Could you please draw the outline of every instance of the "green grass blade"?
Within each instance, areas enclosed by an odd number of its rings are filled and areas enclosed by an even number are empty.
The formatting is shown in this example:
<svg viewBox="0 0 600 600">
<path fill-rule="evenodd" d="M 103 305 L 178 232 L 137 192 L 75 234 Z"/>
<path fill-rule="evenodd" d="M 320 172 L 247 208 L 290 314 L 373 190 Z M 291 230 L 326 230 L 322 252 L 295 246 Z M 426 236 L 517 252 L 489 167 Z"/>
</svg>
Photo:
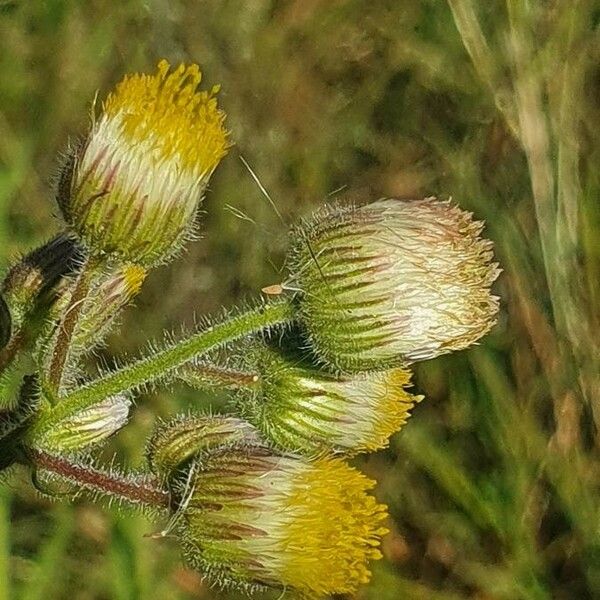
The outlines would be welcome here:
<svg viewBox="0 0 600 600">
<path fill-rule="evenodd" d="M 10 531 L 10 516 L 11 494 L 10 490 L 6 487 L 0 487 L 0 583 L 0 600 L 10 600 L 12 596 L 11 587 L 10 560 L 11 554 Z"/>
<path fill-rule="evenodd" d="M 54 529 L 47 540 L 43 543 L 36 559 L 31 576 L 21 591 L 21 600 L 43 600 L 56 597 L 63 584 L 63 573 L 61 566 L 65 559 L 73 531 L 74 525 L 73 510 L 67 506 L 58 506 L 55 512 L 55 520 Z"/>
</svg>

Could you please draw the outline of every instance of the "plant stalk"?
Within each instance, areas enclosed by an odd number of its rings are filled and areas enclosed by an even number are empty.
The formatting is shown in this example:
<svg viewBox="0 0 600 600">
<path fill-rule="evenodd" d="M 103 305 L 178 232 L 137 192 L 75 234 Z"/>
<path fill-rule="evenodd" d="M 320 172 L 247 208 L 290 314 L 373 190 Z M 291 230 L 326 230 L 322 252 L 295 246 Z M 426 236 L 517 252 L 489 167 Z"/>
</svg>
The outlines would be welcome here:
<svg viewBox="0 0 600 600">
<path fill-rule="evenodd" d="M 35 466 L 45 470 L 90 492 L 117 499 L 136 506 L 142 505 L 154 509 L 168 509 L 170 502 L 170 494 L 151 479 L 134 474 L 127 474 L 116 472 L 109 472 L 81 462 L 76 462 L 68 457 L 51 454 L 39 449 L 30 449 L 27 456 Z"/>
<path fill-rule="evenodd" d="M 33 437 L 53 427 L 58 423 L 76 413 L 86 409 L 105 398 L 134 389 L 164 377 L 172 371 L 198 356 L 241 337 L 275 326 L 292 322 L 295 318 L 296 310 L 291 298 L 283 298 L 275 302 L 263 305 L 232 317 L 171 345 L 147 357 L 142 358 L 100 378 L 61 398 L 58 404 L 41 415 L 36 423 L 31 426 L 27 437 Z"/>
</svg>

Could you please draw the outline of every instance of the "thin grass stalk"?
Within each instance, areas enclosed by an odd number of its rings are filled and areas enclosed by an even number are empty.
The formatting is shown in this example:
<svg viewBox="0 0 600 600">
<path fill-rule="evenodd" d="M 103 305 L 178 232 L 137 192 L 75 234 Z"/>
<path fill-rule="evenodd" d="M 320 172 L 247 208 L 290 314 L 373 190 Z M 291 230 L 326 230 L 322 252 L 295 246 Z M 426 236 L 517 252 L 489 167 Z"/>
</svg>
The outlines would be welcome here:
<svg viewBox="0 0 600 600">
<path fill-rule="evenodd" d="M 497 108 L 504 118 L 515 139 L 520 139 L 520 129 L 511 90 L 506 87 L 501 80 L 501 71 L 488 44 L 480 25 L 475 9 L 471 0 L 448 0 L 456 26 L 466 49 L 470 57 L 477 74 L 491 92 Z"/>
<path fill-rule="evenodd" d="M 0 600 L 11 600 L 12 596 L 12 582 L 10 564 L 11 554 L 10 531 L 11 518 L 10 517 L 11 491 L 5 486 L 0 487 L 0 587 Z"/>
<path fill-rule="evenodd" d="M 51 535 L 42 546 L 38 554 L 33 574 L 26 582 L 19 597 L 23 600 L 41 600 L 56 597 L 56 591 L 60 589 L 61 581 L 57 574 L 61 571 L 60 567 L 66 556 L 74 527 L 74 515 L 71 507 L 61 505 L 57 507 L 54 523 L 54 529 Z"/>
</svg>

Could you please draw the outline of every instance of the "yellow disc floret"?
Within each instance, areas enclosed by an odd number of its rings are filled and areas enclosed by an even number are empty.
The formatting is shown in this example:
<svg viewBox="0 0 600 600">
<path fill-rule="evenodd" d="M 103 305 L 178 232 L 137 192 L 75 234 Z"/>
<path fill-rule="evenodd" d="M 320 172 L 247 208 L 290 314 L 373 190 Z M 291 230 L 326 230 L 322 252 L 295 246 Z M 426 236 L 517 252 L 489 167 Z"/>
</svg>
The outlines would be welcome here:
<svg viewBox="0 0 600 600">
<path fill-rule="evenodd" d="M 386 516 L 386 509 L 369 493 L 375 483 L 339 458 L 326 454 L 309 461 L 290 454 L 277 456 L 264 446 L 235 445 L 207 452 L 198 459 L 188 475 L 183 471 L 173 479 L 173 497 L 183 508 L 179 532 L 188 564 L 199 570 L 212 582 L 225 587 L 232 586 L 247 591 L 275 587 L 292 590 L 302 599 L 320 599 L 329 594 L 353 592 L 370 579 L 369 561 L 381 558 L 379 547 L 381 536 L 387 532 L 382 523 Z"/>
<path fill-rule="evenodd" d="M 121 263 L 132 263 L 146 268 L 170 260 L 194 234 L 198 207 L 211 175 L 228 148 L 227 133 L 224 127 L 225 114 L 217 107 L 216 86 L 209 91 L 197 91 L 202 76 L 197 65 L 181 65 L 172 71 L 166 61 L 161 61 L 155 74 L 134 74 L 126 76 L 107 98 L 84 143 L 78 147 L 64 170 L 59 184 L 58 202 L 67 223 L 91 254 L 110 257 Z"/>
<path fill-rule="evenodd" d="M 191 170 L 195 176 L 201 176 L 212 171 L 228 150 L 227 133 L 224 127 L 224 113 L 218 109 L 215 95 L 218 91 L 218 86 L 213 87 L 211 91 L 197 91 L 202 75 L 198 65 L 180 65 L 169 74 L 170 66 L 165 59 L 158 64 L 158 73 L 154 75 L 134 74 L 126 76 L 109 96 L 104 104 L 104 113 L 109 117 L 121 117 L 123 132 L 134 141 L 145 141 L 152 140 L 157 156 L 166 160 L 177 157 L 183 168 Z"/>
<path fill-rule="evenodd" d="M 281 578 L 284 583 L 297 589 L 308 597 L 320 597 L 334 591 L 338 593 L 350 593 L 371 579 L 367 561 L 381 558 L 378 539 L 388 531 L 381 525 L 386 516 L 386 507 L 380 504 L 367 492 L 374 486 L 374 482 L 339 459 L 328 457 L 319 458 L 307 468 L 301 469 L 294 475 L 292 487 L 285 501 L 284 511 L 291 515 L 285 527 L 281 529 L 281 539 L 277 540 L 283 559 Z"/>
<path fill-rule="evenodd" d="M 404 387 L 410 385 L 411 373 L 407 369 L 397 368 L 382 373 L 382 393 L 374 398 L 372 419 L 373 429 L 365 444 L 365 450 L 371 452 L 387 446 L 390 436 L 400 430 L 410 416 L 410 410 L 416 402 L 420 402 L 424 396 L 409 394 Z M 375 378 L 374 373 L 370 376 Z"/>
</svg>

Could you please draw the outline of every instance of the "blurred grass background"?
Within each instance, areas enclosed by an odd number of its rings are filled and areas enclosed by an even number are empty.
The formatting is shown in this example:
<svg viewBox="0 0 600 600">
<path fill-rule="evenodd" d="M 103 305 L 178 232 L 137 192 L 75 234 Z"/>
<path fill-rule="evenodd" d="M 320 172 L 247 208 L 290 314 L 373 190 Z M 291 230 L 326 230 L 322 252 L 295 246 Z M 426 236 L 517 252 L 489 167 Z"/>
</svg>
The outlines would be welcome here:
<svg viewBox="0 0 600 600">
<path fill-rule="evenodd" d="M 159 58 L 199 62 L 207 85 L 222 83 L 220 98 L 235 145 L 213 178 L 205 204 L 204 239 L 191 245 L 183 260 L 152 274 L 135 310 L 128 310 L 122 335 L 112 335 L 108 353 L 134 352 L 146 339 L 193 322 L 193 317 L 256 295 L 261 287 L 281 281 L 287 231 L 239 159 L 246 158 L 273 198 L 286 224 L 332 197 L 350 199 L 435 195 L 449 197 L 484 220 L 504 271 L 496 288 L 503 306 L 499 324 L 478 348 L 418 365 L 415 387 L 427 397 L 388 450 L 359 460 L 360 467 L 379 480 L 378 496 L 391 507 L 390 533 L 384 543 L 385 558 L 374 566 L 373 582 L 356 596 L 366 600 L 523 600 L 600 598 L 600 507 L 598 453 L 600 414 L 600 219 L 599 190 L 600 4 L 597 0 L 499 1 L 221 0 L 0 0 L 0 267 L 50 236 L 58 229 L 50 182 L 68 139 L 86 132 L 93 95 L 103 96 L 127 71 L 152 70 Z M 49 503 L 36 495 L 22 473 L 0 488 L 0 599 L 225 599 L 237 597 L 204 588 L 199 576 L 182 568 L 175 543 L 143 538 L 154 527 L 135 515 L 112 513 L 81 501 L 75 506 Z M 140 460 L 142 440 L 156 417 L 210 401 L 184 389 L 140 398 L 133 422 L 114 443 L 129 464 Z"/>
</svg>

